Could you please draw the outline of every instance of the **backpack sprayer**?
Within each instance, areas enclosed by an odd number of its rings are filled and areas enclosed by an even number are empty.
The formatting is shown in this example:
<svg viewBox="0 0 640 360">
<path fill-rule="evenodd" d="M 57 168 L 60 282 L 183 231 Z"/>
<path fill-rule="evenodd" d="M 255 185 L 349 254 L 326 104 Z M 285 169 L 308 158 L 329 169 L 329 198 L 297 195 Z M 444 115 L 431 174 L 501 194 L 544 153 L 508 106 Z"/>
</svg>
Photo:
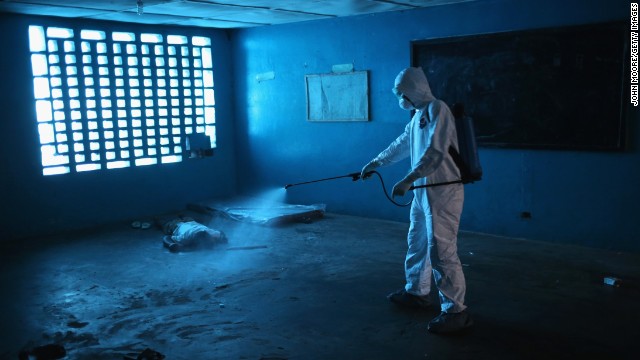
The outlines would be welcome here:
<svg viewBox="0 0 640 360">
<path fill-rule="evenodd" d="M 464 184 L 471 183 L 481 180 L 483 174 L 478 155 L 474 129 L 472 118 L 465 115 L 463 104 L 458 103 L 453 106 L 452 111 L 454 116 L 458 141 L 459 150 L 451 147 L 447 151 L 460 171 L 461 179 L 438 183 L 415 186 L 411 186 L 408 190 L 431 187 L 455 184 L 459 183 Z M 295 186 L 349 177 L 354 181 L 360 180 L 361 176 L 360 172 L 344 175 L 293 184 L 285 185 L 285 189 Z M 385 195 L 389 201 L 398 206 L 404 207 L 410 205 L 414 198 L 406 204 L 402 204 L 395 201 L 388 193 L 381 175 L 376 171 L 372 171 L 365 174 L 366 178 L 374 174 L 378 176 Z"/>
</svg>

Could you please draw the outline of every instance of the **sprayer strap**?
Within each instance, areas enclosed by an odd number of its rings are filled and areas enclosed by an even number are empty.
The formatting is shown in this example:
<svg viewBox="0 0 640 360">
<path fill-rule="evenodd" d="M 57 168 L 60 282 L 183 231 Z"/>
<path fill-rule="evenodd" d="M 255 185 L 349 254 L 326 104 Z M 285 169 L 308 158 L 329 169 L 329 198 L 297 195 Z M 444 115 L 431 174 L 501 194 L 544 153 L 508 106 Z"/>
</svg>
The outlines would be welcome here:
<svg viewBox="0 0 640 360">
<path fill-rule="evenodd" d="M 461 183 L 463 183 L 463 180 L 456 180 L 452 181 L 437 183 L 422 185 L 412 187 L 411 189 L 424 188 L 440 186 L 456 184 Z"/>
</svg>

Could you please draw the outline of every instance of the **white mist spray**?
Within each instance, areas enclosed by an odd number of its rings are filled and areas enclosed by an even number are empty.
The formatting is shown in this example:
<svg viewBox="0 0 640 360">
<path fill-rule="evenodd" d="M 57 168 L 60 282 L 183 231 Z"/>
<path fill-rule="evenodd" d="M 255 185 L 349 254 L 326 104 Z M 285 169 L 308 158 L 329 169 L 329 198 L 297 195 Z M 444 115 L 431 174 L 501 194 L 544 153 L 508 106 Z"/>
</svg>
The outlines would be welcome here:
<svg viewBox="0 0 640 360">
<path fill-rule="evenodd" d="M 260 193 L 255 196 L 261 208 L 264 207 L 268 207 L 274 205 L 279 205 L 284 204 L 286 197 L 286 190 L 281 187 L 272 189 L 266 190 Z"/>
</svg>

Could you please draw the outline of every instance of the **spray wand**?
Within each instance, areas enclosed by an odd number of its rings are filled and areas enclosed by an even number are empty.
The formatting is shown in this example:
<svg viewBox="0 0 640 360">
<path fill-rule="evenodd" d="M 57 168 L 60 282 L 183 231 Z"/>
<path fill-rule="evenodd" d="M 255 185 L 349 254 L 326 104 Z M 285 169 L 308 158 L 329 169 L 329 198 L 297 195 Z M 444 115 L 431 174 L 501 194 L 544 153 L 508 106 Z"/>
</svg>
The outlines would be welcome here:
<svg viewBox="0 0 640 360">
<path fill-rule="evenodd" d="M 326 178 L 310 181 L 292 184 L 288 184 L 284 186 L 284 189 L 287 189 L 293 186 L 303 185 L 308 184 L 325 181 L 343 178 L 351 177 L 353 181 L 356 181 L 360 179 L 360 173 L 350 173 L 352 174 L 345 175 Z"/>
<path fill-rule="evenodd" d="M 337 179 L 344 178 L 352 178 L 352 181 L 358 181 L 361 177 L 361 172 L 356 172 L 350 174 L 339 176 L 332 177 L 310 181 L 285 185 L 284 188 L 287 189 L 294 186 L 302 185 Z M 365 174 L 365 178 L 370 176 L 374 174 L 378 176 L 384 193 L 388 200 L 397 206 L 404 207 L 409 206 L 413 200 L 413 198 L 405 204 L 399 203 L 393 200 L 393 199 L 388 193 L 385 186 L 384 181 L 380 173 L 374 170 Z M 457 180 L 453 181 L 439 183 L 415 186 L 411 186 L 408 190 L 438 186 L 454 184 L 458 183 L 462 183 L 462 180 Z"/>
</svg>

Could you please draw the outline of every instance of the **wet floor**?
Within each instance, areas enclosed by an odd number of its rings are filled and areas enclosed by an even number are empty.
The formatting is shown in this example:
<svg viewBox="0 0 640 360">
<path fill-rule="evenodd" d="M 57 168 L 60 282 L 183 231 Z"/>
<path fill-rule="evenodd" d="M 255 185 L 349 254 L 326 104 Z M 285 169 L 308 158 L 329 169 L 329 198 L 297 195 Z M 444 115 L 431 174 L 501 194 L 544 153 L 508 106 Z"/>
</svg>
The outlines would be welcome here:
<svg viewBox="0 0 640 360">
<path fill-rule="evenodd" d="M 460 234 L 459 251 L 467 280 L 467 304 L 477 326 L 465 336 L 443 337 L 427 333 L 426 324 L 438 311 L 403 311 L 388 303 L 386 294 L 403 286 L 403 265 L 407 224 L 327 213 L 323 220 L 272 227 L 244 224 L 225 219 L 212 219 L 208 225 L 226 232 L 230 242 L 210 250 L 173 254 L 163 248 L 159 229 L 133 229 L 127 224 L 116 224 L 93 231 L 32 241 L 3 249 L 0 276 L 2 313 L 0 359 L 16 359 L 19 350 L 55 342 L 64 346 L 70 359 L 119 359 L 150 347 L 172 359 L 633 359 L 637 358 L 640 315 L 640 255 L 466 233 Z M 620 287 L 603 284 L 605 275 L 620 278 Z"/>
</svg>

